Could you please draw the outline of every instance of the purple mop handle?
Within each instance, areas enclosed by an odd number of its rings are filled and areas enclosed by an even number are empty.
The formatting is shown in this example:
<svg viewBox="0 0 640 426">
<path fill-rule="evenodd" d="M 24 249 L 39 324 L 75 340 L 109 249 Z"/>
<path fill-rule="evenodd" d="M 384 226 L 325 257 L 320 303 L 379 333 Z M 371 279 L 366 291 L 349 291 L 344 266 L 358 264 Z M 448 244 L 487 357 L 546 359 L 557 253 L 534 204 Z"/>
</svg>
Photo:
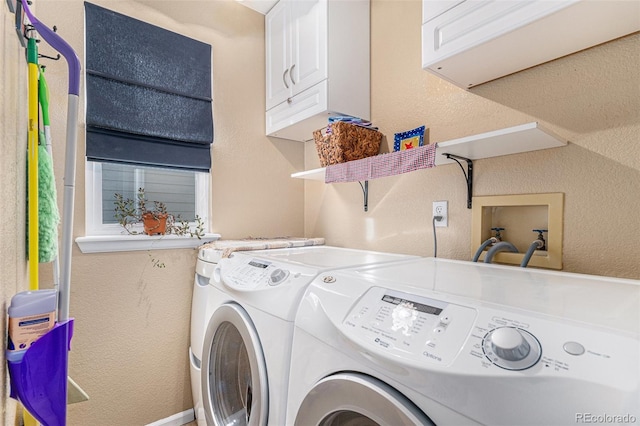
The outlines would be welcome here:
<svg viewBox="0 0 640 426">
<path fill-rule="evenodd" d="M 21 0 L 23 8 L 29 20 L 46 42 L 63 55 L 68 63 L 69 73 L 69 94 L 79 96 L 80 80 L 80 73 L 81 65 L 76 53 L 66 41 L 52 30 L 38 20 L 31 12 L 27 0 Z"/>
<path fill-rule="evenodd" d="M 68 65 L 69 77 L 66 148 L 65 159 L 64 190 L 61 246 L 61 265 L 60 282 L 58 294 L 58 321 L 66 321 L 69 317 L 71 258 L 73 239 L 73 221 L 75 189 L 76 159 L 78 112 L 80 81 L 80 62 L 75 52 L 67 42 L 41 22 L 31 13 L 26 0 L 20 0 L 26 15 L 44 40 L 64 56 Z"/>
</svg>

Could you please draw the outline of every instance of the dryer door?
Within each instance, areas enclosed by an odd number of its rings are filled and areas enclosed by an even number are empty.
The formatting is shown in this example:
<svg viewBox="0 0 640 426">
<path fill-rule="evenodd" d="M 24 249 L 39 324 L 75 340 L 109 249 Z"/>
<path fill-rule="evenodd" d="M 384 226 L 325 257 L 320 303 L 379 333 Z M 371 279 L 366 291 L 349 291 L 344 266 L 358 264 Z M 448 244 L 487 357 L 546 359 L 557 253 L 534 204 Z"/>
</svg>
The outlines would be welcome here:
<svg viewBox="0 0 640 426">
<path fill-rule="evenodd" d="M 254 326 L 249 316 L 243 308 L 234 303 L 227 303 L 216 309 L 208 325 L 204 340 L 201 381 L 204 410 L 208 425 L 217 425 L 260 426 L 265 425 L 268 417 L 268 388 L 265 358 Z"/>
<path fill-rule="evenodd" d="M 432 421 L 404 396 L 394 389 L 381 381 L 362 374 L 354 373 L 339 373 L 325 378 L 318 382 L 305 397 L 296 416 L 295 425 L 300 426 L 314 425 L 325 426 L 349 425 L 368 426 L 380 425 L 385 426 L 410 425 L 435 425 Z"/>
</svg>

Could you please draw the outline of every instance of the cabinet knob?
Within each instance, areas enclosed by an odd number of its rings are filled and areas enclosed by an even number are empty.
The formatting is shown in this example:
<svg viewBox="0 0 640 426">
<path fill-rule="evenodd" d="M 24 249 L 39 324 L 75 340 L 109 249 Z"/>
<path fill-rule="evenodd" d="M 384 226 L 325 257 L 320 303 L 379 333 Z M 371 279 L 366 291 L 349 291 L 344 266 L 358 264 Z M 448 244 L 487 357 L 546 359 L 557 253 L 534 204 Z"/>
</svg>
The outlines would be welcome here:
<svg viewBox="0 0 640 426">
<path fill-rule="evenodd" d="M 287 98 L 287 103 L 290 104 L 293 102 L 292 99 L 293 98 Z"/>
</svg>

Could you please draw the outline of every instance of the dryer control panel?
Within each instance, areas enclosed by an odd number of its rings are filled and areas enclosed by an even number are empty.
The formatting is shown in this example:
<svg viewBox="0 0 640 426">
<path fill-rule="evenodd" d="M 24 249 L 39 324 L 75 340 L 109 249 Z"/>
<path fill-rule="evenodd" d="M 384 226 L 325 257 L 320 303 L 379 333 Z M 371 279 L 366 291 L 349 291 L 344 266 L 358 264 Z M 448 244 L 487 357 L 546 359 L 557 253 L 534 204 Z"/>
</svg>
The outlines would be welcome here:
<svg viewBox="0 0 640 426">
<path fill-rule="evenodd" d="M 246 261 L 234 263 L 229 263 L 229 267 L 224 274 L 225 282 L 230 286 L 237 290 L 254 290 L 261 287 L 272 286 L 276 286 L 286 281 L 290 274 L 289 270 L 279 267 L 271 262 L 259 259 L 247 259 Z"/>
<path fill-rule="evenodd" d="M 378 287 L 371 287 L 355 305 L 342 323 L 342 331 L 351 339 L 367 348 L 412 362 L 431 363 L 449 365 L 462 348 L 473 327 L 477 313 L 475 309 L 434 299 Z"/>
</svg>

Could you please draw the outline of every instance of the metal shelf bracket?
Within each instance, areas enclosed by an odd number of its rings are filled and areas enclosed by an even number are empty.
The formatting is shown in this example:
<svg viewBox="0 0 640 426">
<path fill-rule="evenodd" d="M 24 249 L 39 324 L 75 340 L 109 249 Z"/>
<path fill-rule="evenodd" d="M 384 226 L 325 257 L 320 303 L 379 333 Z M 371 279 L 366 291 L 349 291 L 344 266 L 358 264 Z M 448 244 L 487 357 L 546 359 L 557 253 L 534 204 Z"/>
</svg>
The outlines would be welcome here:
<svg viewBox="0 0 640 426">
<path fill-rule="evenodd" d="M 368 181 L 364 181 L 364 185 L 361 181 L 357 182 L 359 183 L 363 192 L 363 196 L 364 210 L 366 213 L 368 210 Z"/>
<path fill-rule="evenodd" d="M 464 175 L 467 186 L 467 208 L 470 209 L 472 208 L 473 181 L 473 161 L 470 159 L 452 154 L 446 153 L 442 153 L 446 158 L 454 160 L 460 167 Z M 467 169 L 466 172 L 463 166 L 459 160 L 467 161 Z"/>
</svg>

